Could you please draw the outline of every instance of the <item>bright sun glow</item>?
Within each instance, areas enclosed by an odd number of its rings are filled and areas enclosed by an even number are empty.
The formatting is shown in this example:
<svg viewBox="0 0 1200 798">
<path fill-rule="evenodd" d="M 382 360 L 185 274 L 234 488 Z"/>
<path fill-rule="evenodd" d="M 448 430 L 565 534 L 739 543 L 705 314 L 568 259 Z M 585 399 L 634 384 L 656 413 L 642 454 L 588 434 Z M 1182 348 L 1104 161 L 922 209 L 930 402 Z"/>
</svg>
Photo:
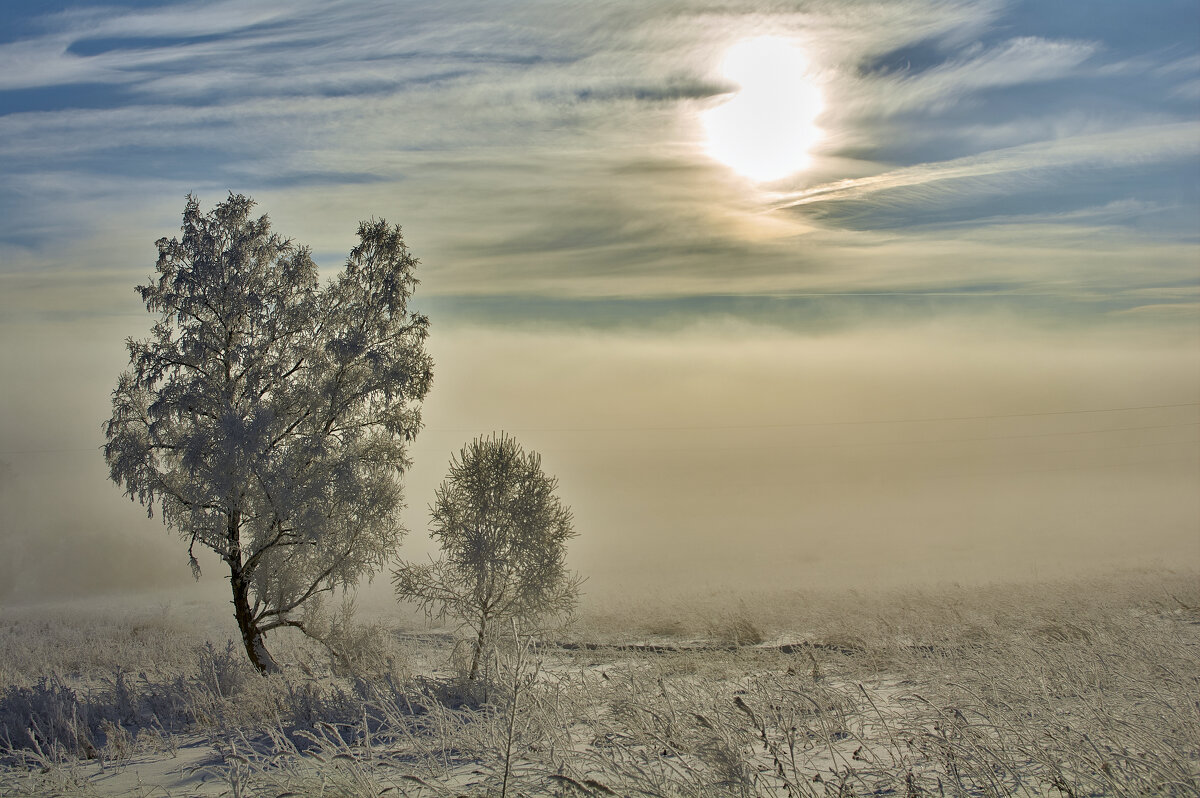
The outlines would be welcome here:
<svg viewBox="0 0 1200 798">
<path fill-rule="evenodd" d="M 704 113 L 703 122 L 708 138 L 708 153 L 740 174 L 760 182 L 776 180 L 806 168 L 811 161 L 809 152 L 821 134 L 814 121 L 822 109 L 822 96 L 807 74 L 808 62 L 803 52 L 788 40 L 776 37 L 762 37 L 739 42 L 728 51 L 721 67 L 722 75 L 739 84 L 740 90 L 731 100 Z"/>
</svg>

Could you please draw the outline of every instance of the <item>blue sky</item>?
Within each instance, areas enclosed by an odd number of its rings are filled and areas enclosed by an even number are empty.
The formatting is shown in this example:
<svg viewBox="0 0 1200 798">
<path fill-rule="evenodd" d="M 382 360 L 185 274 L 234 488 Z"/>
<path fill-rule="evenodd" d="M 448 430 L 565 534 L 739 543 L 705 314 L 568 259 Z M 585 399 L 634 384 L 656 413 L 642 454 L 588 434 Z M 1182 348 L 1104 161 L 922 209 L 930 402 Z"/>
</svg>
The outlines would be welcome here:
<svg viewBox="0 0 1200 798">
<path fill-rule="evenodd" d="M 458 438 L 500 427 L 656 426 L 678 406 L 699 427 L 717 418 L 877 419 L 1129 407 L 1196 402 L 1200 328 L 1200 6 L 1195 2 L 969 2 L 906 0 L 539 2 L 530 0 L 436 3 L 300 0 L 296 2 L 5 3 L 0 8 L 0 378 L 0 459 L 28 485 L 8 502 L 10 531 L 37 514 L 37 484 L 71 473 L 78 496 L 110 494 L 98 456 L 92 465 L 26 464 L 22 451 L 94 449 L 126 335 L 144 335 L 148 322 L 132 290 L 153 268 L 153 240 L 177 231 L 185 193 L 211 205 L 231 191 L 252 195 L 284 234 L 311 245 L 328 274 L 341 264 L 360 218 L 399 222 L 422 265 L 420 302 L 432 317 L 439 378 L 429 401 L 429 476 L 414 476 L 412 527 L 420 534 L 425 498 Z M 736 43 L 765 36 L 790 41 L 807 59 L 803 83 L 822 98 L 806 169 L 771 182 L 754 182 L 709 155 L 702 119 L 744 90 L 722 73 L 722 57 Z M 696 392 L 768 343 L 780 362 L 793 364 L 788 389 L 776 384 L 770 357 L 720 404 Z M 1163 501 L 1163 541 L 1195 521 L 1194 494 L 1181 488 Z M 527 393 L 512 392 L 494 359 L 529 357 L 561 364 L 557 372 L 520 369 Z M 644 374 L 654 390 L 622 394 L 623 364 L 659 357 L 666 366 Z M 595 462 L 560 439 L 539 444 L 564 447 L 563 470 L 599 486 Z M 646 499 L 644 514 L 618 522 L 645 531 L 671 506 Z M 846 403 L 841 386 L 885 371 L 892 377 Z M 481 333 L 506 344 L 482 363 L 473 342 Z M 807 392 L 823 401 L 782 403 L 769 390 Z M 612 394 L 588 382 L 587 370 L 613 374 Z M 858 503 L 852 465 L 836 494 Z M 974 376 L 955 389 L 941 377 L 956 370 Z M 576 495 L 586 510 L 601 488 L 587 486 Z M 105 523 L 115 528 L 126 509 L 113 504 Z M 788 501 L 782 486 L 772 499 L 781 519 Z M 898 352 L 911 359 L 909 370 L 890 371 Z M 490 406 L 449 394 L 497 396 Z M 590 367 L 565 352 L 595 351 Z M 909 396 L 906 408 L 888 405 L 888 396 Z"/>
<path fill-rule="evenodd" d="M 1196 219 L 1200 217 L 1200 49 L 1196 3 L 839 3 L 740 2 L 715 10 L 689 3 L 270 3 L 6 4 L 0 76 L 0 254 L 4 276 L 37 274 L 93 280 L 102 272 L 137 279 L 126 237 L 139 232 L 147 244 L 171 226 L 186 191 L 214 202 L 230 189 L 255 195 L 285 233 L 313 244 L 335 268 L 359 217 L 399 219 L 426 262 L 425 289 L 429 296 L 486 295 L 628 299 L 804 293 L 985 292 L 1011 308 L 1009 297 L 1051 294 L 1066 305 L 1105 291 L 1096 313 L 1162 304 L 1196 306 Z M 735 41 L 761 33 L 792 37 L 806 50 L 826 105 L 811 169 L 767 187 L 742 180 L 705 154 L 697 116 L 737 90 L 718 71 L 721 51 Z M 71 312 L 71 303 L 47 289 L 46 308 Z"/>
</svg>

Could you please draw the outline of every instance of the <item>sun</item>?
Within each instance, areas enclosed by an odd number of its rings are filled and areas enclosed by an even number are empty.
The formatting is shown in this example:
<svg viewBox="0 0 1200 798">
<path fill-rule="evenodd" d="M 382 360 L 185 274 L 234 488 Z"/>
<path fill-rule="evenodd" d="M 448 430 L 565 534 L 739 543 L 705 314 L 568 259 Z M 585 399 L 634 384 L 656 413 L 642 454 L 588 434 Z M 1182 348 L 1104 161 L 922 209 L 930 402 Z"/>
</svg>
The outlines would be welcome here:
<svg viewBox="0 0 1200 798">
<path fill-rule="evenodd" d="M 808 59 L 800 48 L 787 39 L 778 37 L 760 37 L 739 42 L 729 49 L 721 65 L 722 74 L 741 88 L 733 98 L 703 114 L 702 120 L 707 136 L 707 153 L 745 177 L 760 182 L 773 181 L 803 170 L 811 163 L 810 151 L 822 135 L 814 122 L 824 107 L 821 93 L 810 77 Z"/>
</svg>

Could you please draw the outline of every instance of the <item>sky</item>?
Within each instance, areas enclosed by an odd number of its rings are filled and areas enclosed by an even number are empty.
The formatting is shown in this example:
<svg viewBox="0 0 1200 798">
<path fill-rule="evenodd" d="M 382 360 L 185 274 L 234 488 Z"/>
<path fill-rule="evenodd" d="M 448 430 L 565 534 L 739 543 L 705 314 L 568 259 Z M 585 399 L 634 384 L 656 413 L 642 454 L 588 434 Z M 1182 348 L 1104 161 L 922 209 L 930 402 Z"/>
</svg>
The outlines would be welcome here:
<svg viewBox="0 0 1200 798">
<path fill-rule="evenodd" d="M 153 271 L 156 239 L 176 234 L 188 192 L 208 208 L 232 192 L 251 195 L 282 234 L 311 246 L 325 276 L 337 273 L 364 218 L 398 222 L 420 263 L 417 307 L 431 317 L 435 374 L 407 483 L 405 559 L 427 555 L 427 507 L 453 453 L 474 436 L 504 429 L 539 453 L 577 519 L 570 559 L 594 592 L 736 585 L 796 587 L 1027 579 L 1113 567 L 1200 568 L 1200 5 L 1192 2 L 955 2 L 951 0 L 472 2 L 4 2 L 0 13 L 0 600 L 172 587 L 190 579 L 183 545 L 109 483 L 99 447 L 127 337 L 146 337 L 151 321 L 133 289 Z M 209 561 L 203 579 L 220 583 L 219 562 Z"/>
</svg>

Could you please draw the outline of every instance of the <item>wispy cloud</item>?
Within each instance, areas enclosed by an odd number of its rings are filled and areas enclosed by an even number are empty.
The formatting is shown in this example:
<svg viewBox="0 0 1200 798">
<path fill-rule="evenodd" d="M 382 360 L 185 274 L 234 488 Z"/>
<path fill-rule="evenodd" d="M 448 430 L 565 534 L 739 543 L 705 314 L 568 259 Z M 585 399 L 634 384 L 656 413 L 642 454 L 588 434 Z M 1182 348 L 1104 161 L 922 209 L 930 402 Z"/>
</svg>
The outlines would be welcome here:
<svg viewBox="0 0 1200 798">
<path fill-rule="evenodd" d="M 717 450 L 709 428 L 732 419 L 854 419 L 973 415 L 1177 403 L 1198 396 L 1200 109 L 1200 48 L 1175 3 L 1054 3 L 958 0 L 644 0 L 454 0 L 271 0 L 93 5 L 76 0 L 60 13 L 10 2 L 20 23 L 0 34 L 0 452 L 61 448 L 75 453 L 14 461 L 0 525 L 28 542 L 51 538 L 122 551 L 132 516 L 95 453 L 113 379 L 127 361 L 122 339 L 146 334 L 147 317 L 132 288 L 154 270 L 154 239 L 177 232 L 185 192 L 210 206 L 231 191 L 252 194 L 280 232 L 309 245 L 326 275 L 343 264 L 359 220 L 375 216 L 399 223 L 421 264 L 417 302 L 432 315 L 438 378 L 408 484 L 415 530 L 449 453 L 475 430 L 622 427 L 624 435 L 529 432 L 525 443 L 546 453 L 578 512 L 615 563 L 640 541 L 719 540 L 752 517 L 763 550 L 824 545 L 796 528 L 855 531 L 876 544 L 958 540 L 969 512 L 979 535 L 1005 542 L 1031 506 L 1071 558 L 1082 535 L 1125 553 L 1131 528 L 1165 552 L 1195 552 L 1195 464 L 1131 466 L 1114 453 L 1097 478 L 1095 453 L 1067 456 L 1064 480 L 955 476 L 955 502 L 920 477 L 999 454 L 991 446 L 901 449 L 885 464 L 874 447 L 803 448 L 822 441 L 732 430 Z M 769 186 L 746 181 L 707 155 L 701 116 L 735 90 L 718 70 L 725 47 L 762 34 L 791 37 L 805 49 L 825 105 L 811 169 Z M 1193 447 L 1171 428 L 1131 443 Z M 1080 528 L 1078 506 L 1101 507 L 1107 526 Z M 1047 454 L 1032 447 L 994 465 L 1025 465 Z M 645 427 L 704 427 L 647 441 Z M 796 484 L 818 497 L 796 520 Z M 165 536 L 156 522 L 136 534 Z"/>
<path fill-rule="evenodd" d="M 829 183 L 801 191 L 774 204 L 776 210 L 832 201 L 860 200 L 881 192 L 917 188 L 947 192 L 968 192 L 980 184 L 967 182 L 982 178 L 1016 181 L 1029 180 L 1034 174 L 1041 179 L 1054 179 L 1054 172 L 1080 168 L 1107 168 L 1195 158 L 1200 152 L 1200 122 L 1180 122 L 1048 141 L 991 151 L 946 162 L 924 164 L 874 175 Z"/>
<path fill-rule="evenodd" d="M 576 6 L 515 0 L 447 6 L 384 3 L 180 4 L 140 10 L 80 9 L 42 18 L 42 34 L 0 45 L 5 87 L 60 87 L 59 110 L 22 111 L 20 91 L 0 119 L 0 201 L 5 271 L 42 268 L 145 271 L 113 246 L 85 247 L 134 221 L 147 242 L 173 225 L 184 192 L 215 202 L 228 188 L 255 195 L 284 231 L 312 244 L 336 267 L 360 218 L 378 214 L 401 222 L 428 264 L 424 290 L 432 294 L 575 297 L 956 290 L 964 285 L 963 258 L 974 264 L 966 282 L 1010 294 L 1081 294 L 1091 268 L 1108 273 L 1110 262 L 1153 251 L 1156 264 L 1111 285 L 1133 291 L 1139 279 L 1170 282 L 1191 245 L 1179 222 L 1195 204 L 1169 175 L 1197 159 L 1198 122 L 1175 105 L 1125 93 L 1135 83 L 1180 91 L 1196 73 L 1195 56 L 1171 47 L 1130 50 L 1118 36 L 1081 38 L 1023 31 L 1003 3 L 827 1 L 796 8 L 750 0 L 700 10 L 687 4 L 601 2 Z M 746 183 L 706 156 L 699 116 L 731 89 L 716 71 L 723 46 L 762 32 L 793 36 L 806 45 L 826 98 L 825 141 L 793 192 L 768 191 Z M 99 107 L 76 107 L 71 87 L 81 82 L 105 84 L 115 93 Z M 1022 241 L 988 235 L 996 227 L 1030 232 Z M 1156 239 L 1130 221 L 1157 218 Z"/>
<path fill-rule="evenodd" d="M 917 110 L 936 113 L 978 90 L 1058 80 L 1076 74 L 1079 67 L 1100 49 L 1097 44 L 1089 42 L 1055 41 L 1034 37 L 1018 37 L 989 48 L 976 45 L 932 68 L 915 72 L 905 68 L 877 76 L 872 75 L 861 81 L 836 113 L 840 116 L 884 116 Z"/>
<path fill-rule="evenodd" d="M 124 83 L 136 81 L 141 70 L 177 62 L 195 56 L 199 50 L 212 54 L 231 50 L 228 46 L 188 45 L 187 39 L 204 35 L 227 34 L 278 18 L 280 9 L 247 9 L 244 4 L 226 3 L 117 14 L 107 8 L 63 11 L 43 18 L 43 23 L 53 31 L 39 37 L 0 45 L 0 89 L 43 87 L 75 83 Z M 81 56 L 71 51 L 72 46 L 82 42 L 116 38 L 115 45 L 105 53 Z M 159 37 L 158 46 L 137 37 Z"/>
</svg>

